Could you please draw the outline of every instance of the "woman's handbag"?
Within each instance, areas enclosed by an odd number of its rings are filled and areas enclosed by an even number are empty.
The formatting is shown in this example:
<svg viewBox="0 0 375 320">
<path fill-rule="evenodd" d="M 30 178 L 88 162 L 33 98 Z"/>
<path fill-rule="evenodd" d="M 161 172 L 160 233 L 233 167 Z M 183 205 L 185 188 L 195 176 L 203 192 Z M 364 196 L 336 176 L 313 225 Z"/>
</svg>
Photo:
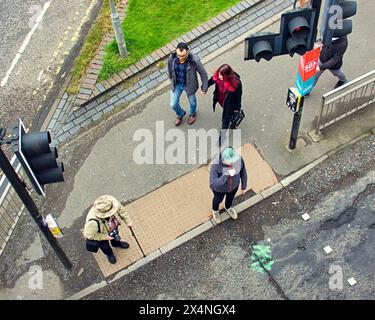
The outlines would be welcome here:
<svg viewBox="0 0 375 320">
<path fill-rule="evenodd" d="M 98 252 L 99 248 L 99 242 L 98 240 L 94 240 L 86 239 L 86 247 L 87 251 L 95 253 Z M 100 228 L 99 221 L 96 219 L 89 219 L 89 221 L 92 220 L 97 222 L 98 226 L 98 229 L 100 233 Z"/>
<path fill-rule="evenodd" d="M 245 117 L 244 111 L 241 108 L 238 112 L 234 112 L 234 113 L 230 122 L 230 124 L 229 128 L 232 129 L 236 129 L 240 124 Z"/>
</svg>

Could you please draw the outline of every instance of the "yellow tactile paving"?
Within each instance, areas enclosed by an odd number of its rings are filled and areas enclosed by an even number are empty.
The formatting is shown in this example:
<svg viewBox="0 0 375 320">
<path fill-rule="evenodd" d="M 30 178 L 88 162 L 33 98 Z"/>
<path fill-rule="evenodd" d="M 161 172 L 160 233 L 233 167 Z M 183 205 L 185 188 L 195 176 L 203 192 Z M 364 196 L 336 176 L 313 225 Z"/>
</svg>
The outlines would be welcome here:
<svg viewBox="0 0 375 320">
<path fill-rule="evenodd" d="M 261 156 L 254 147 L 250 144 L 245 144 L 241 149 L 241 154 L 245 162 L 246 167 L 248 174 L 248 188 L 252 188 L 256 194 L 278 183 L 277 179 L 270 166 L 265 162 Z"/>
<path fill-rule="evenodd" d="M 204 166 L 189 173 L 161 187 L 129 204 L 124 208 L 130 213 L 134 225 L 133 230 L 145 254 L 147 255 L 174 240 L 191 229 L 207 221 L 211 216 L 212 192 L 209 187 L 209 166 Z M 248 174 L 248 189 L 252 188 L 254 192 L 258 193 L 277 183 L 277 178 L 270 167 L 251 144 L 246 144 L 241 149 L 241 154 L 245 162 Z M 132 247 L 126 250 L 114 249 L 118 262 L 114 265 L 109 264 L 106 257 L 101 253 L 96 254 L 95 257 L 103 273 L 106 277 L 141 258 L 142 254 L 129 230 L 124 225 L 122 230 L 125 241 L 129 242 Z"/>
</svg>

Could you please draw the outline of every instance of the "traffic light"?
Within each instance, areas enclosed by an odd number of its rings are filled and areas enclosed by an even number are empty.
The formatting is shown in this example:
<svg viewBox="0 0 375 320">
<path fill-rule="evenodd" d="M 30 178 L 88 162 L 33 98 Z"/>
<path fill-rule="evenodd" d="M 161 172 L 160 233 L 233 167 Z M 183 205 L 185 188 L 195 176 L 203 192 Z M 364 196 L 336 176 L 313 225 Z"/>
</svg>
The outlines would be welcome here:
<svg viewBox="0 0 375 320">
<path fill-rule="evenodd" d="M 303 10 L 300 10 L 283 14 L 281 18 L 281 28 L 280 26 L 281 43 L 282 45 L 280 54 L 289 54 L 292 58 L 295 53 L 302 56 L 308 51 L 312 50 L 314 45 L 315 39 L 313 39 L 314 21 L 315 21 L 316 11 L 315 9 L 307 9 Z"/>
<path fill-rule="evenodd" d="M 294 9 L 281 15 L 280 32 L 278 33 L 270 33 L 266 34 L 262 33 L 258 33 L 245 39 L 245 60 L 254 60 L 258 62 L 262 59 L 269 61 L 275 56 L 288 54 L 293 57 L 295 53 L 302 55 L 306 52 L 313 49 L 316 35 L 316 28 L 319 15 L 319 11 L 315 8 L 307 8 L 303 9 Z"/>
<path fill-rule="evenodd" d="M 250 60 L 255 59 L 258 63 L 262 58 L 268 61 L 271 60 L 274 54 L 276 36 L 279 34 L 273 33 L 266 33 L 262 34 L 260 33 L 255 36 L 252 36 L 246 39 L 245 44 L 245 60 Z"/>
<path fill-rule="evenodd" d="M 323 43 L 327 46 L 331 45 L 333 38 L 338 38 L 343 37 L 349 35 L 352 31 L 352 22 L 349 18 L 357 14 L 357 5 L 356 1 L 329 0 L 323 23 Z"/>
<path fill-rule="evenodd" d="M 58 154 L 56 147 L 50 147 L 51 139 L 50 132 L 37 132 L 27 133 L 21 119 L 18 125 L 13 128 L 12 148 L 38 194 L 45 196 L 44 185 L 64 181 L 63 173 L 64 169 L 63 163 L 57 162 Z"/>
</svg>

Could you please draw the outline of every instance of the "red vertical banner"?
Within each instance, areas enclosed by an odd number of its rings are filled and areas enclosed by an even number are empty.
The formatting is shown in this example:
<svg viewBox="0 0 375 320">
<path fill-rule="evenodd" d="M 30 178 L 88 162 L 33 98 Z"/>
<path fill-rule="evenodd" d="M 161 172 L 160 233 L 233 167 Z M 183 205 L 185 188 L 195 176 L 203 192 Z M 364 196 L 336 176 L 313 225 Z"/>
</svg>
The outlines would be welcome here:
<svg viewBox="0 0 375 320">
<path fill-rule="evenodd" d="M 316 74 L 316 69 L 318 65 L 318 61 L 320 53 L 320 47 L 317 47 L 317 48 L 310 51 L 306 53 L 300 58 L 300 62 L 298 68 L 302 81 L 304 82 L 308 80 Z"/>
<path fill-rule="evenodd" d="M 300 62 L 298 66 L 298 70 L 296 82 L 296 86 L 301 96 L 303 96 L 310 92 L 313 88 L 316 71 L 318 64 L 320 53 L 320 47 L 317 48 L 305 53 L 300 59 Z"/>
</svg>

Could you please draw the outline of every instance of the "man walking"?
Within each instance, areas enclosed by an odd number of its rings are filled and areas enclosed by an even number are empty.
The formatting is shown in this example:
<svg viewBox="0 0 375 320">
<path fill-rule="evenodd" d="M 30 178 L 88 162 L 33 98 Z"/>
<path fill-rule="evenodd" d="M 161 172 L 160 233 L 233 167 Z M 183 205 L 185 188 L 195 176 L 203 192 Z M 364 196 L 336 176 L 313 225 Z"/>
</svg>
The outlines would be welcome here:
<svg viewBox="0 0 375 320">
<path fill-rule="evenodd" d="M 348 40 L 346 36 L 339 38 L 333 38 L 332 43 L 330 46 L 323 45 L 321 51 L 319 59 L 319 63 L 317 68 L 317 72 L 315 77 L 314 86 L 315 86 L 320 77 L 325 70 L 329 70 L 332 74 L 338 78 L 338 81 L 334 87 L 335 89 L 345 84 L 347 81 L 346 77 L 342 69 L 343 62 L 343 58 L 348 46 Z"/>
<path fill-rule="evenodd" d="M 189 125 L 193 124 L 196 120 L 197 99 L 195 94 L 199 86 L 197 73 L 199 73 L 202 83 L 201 90 L 202 94 L 206 94 L 208 87 L 208 76 L 199 58 L 190 52 L 186 43 L 182 42 L 178 44 L 175 52 L 171 54 L 168 60 L 168 75 L 171 82 L 171 93 L 170 104 L 176 115 L 176 120 L 175 125 L 179 126 L 182 122 L 183 117 L 186 115 L 186 111 L 180 106 L 180 98 L 183 91 L 185 91 L 189 101 L 190 107 L 190 112 L 188 120 Z"/>
<path fill-rule="evenodd" d="M 129 214 L 124 209 L 120 202 L 110 195 L 103 195 L 96 199 L 86 218 L 86 221 L 84 229 L 84 237 L 90 241 L 90 245 L 96 247 L 96 252 L 100 248 L 102 252 L 106 255 L 111 264 L 115 264 L 116 260 L 109 242 L 111 242 L 112 247 L 118 247 L 122 249 L 130 248 L 128 242 L 121 241 L 118 233 L 119 219 L 123 220 L 130 229 L 133 226 Z M 94 252 L 95 250 L 89 250 Z"/>
</svg>

